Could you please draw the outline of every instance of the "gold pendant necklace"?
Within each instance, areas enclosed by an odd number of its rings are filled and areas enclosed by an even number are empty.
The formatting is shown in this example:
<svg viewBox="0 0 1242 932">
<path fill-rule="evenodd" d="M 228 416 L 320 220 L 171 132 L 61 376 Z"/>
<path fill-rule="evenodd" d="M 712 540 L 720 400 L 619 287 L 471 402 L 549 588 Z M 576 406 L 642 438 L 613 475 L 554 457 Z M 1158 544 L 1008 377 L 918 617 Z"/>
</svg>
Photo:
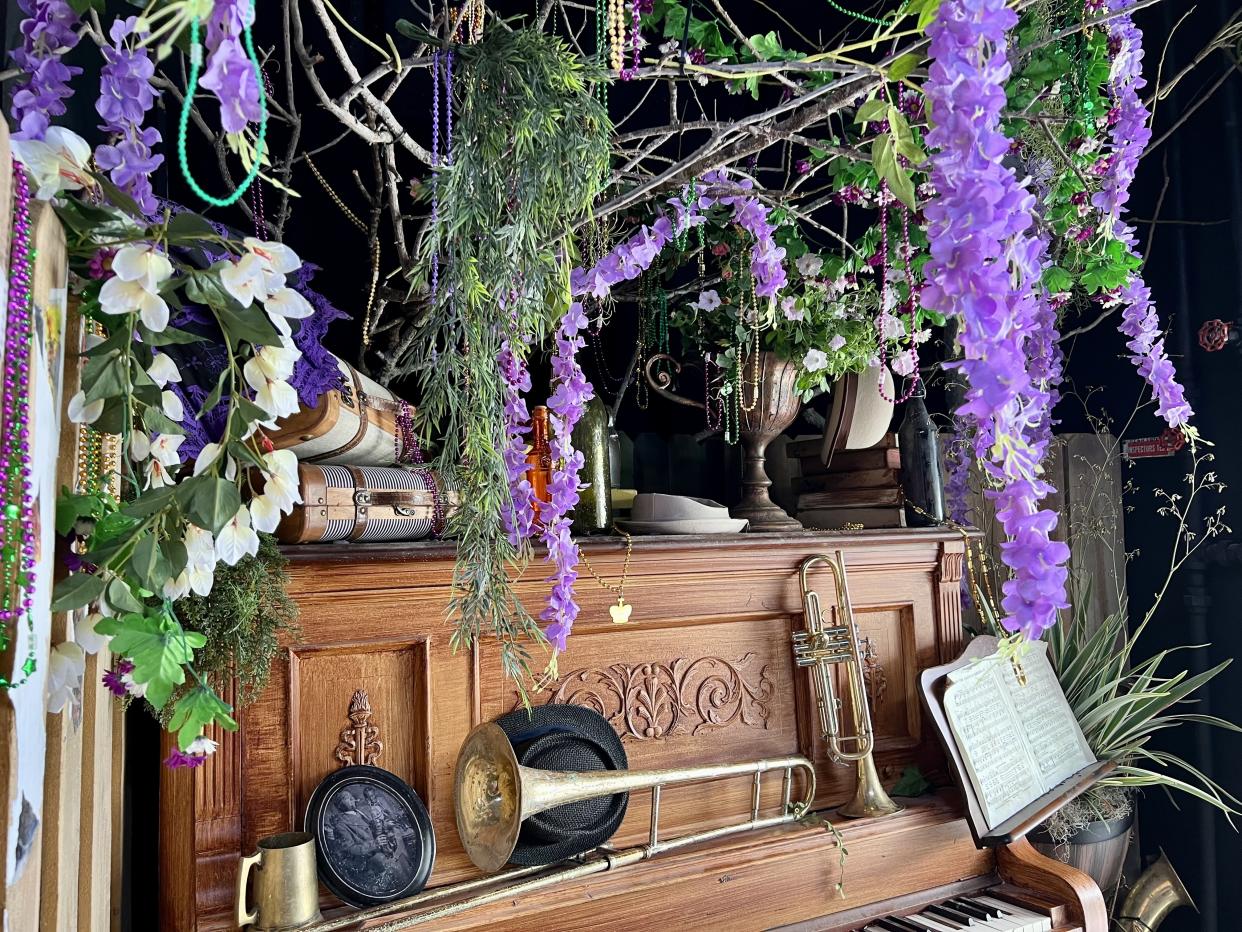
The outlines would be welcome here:
<svg viewBox="0 0 1242 932">
<path fill-rule="evenodd" d="M 616 604 L 609 607 L 609 614 L 614 624 L 624 624 L 630 621 L 633 606 L 624 599 L 624 592 L 632 554 L 633 540 L 631 535 L 614 527 L 613 530 L 624 537 L 626 542 L 626 552 L 620 582 L 616 585 L 609 583 L 600 576 L 591 565 L 585 551 L 580 549 L 580 554 L 583 562 L 590 574 L 602 587 L 618 596 Z"/>
</svg>

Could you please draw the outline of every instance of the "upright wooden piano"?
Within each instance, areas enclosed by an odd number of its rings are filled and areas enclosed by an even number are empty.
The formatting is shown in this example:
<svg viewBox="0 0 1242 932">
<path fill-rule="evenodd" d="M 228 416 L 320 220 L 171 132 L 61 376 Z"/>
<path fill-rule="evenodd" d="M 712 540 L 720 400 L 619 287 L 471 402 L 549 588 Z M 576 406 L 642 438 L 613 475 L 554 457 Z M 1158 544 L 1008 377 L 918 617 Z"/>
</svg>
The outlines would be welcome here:
<svg viewBox="0 0 1242 932">
<path fill-rule="evenodd" d="M 843 548 L 866 657 L 866 676 L 878 739 L 876 763 L 888 788 L 914 765 L 941 790 L 906 802 L 906 811 L 882 820 L 835 820 L 848 856 L 824 825 L 799 825 L 739 836 L 459 914 L 428 928 L 530 930 L 800 929 L 860 929 L 880 917 L 916 914 L 931 904 L 994 887 L 1048 914 L 1053 929 L 1106 932 L 1104 900 L 1091 879 L 1018 843 L 996 851 L 977 850 L 917 696 L 919 671 L 954 658 L 963 648 L 959 598 L 965 551 L 961 535 L 935 530 L 636 538 L 625 598 L 635 607 L 629 625 L 613 625 L 606 608 L 616 599 L 583 572 L 578 588 L 582 611 L 556 680 L 532 700 L 594 706 L 613 722 L 634 768 L 675 767 L 804 753 L 817 763 L 817 808 L 826 814 L 853 795 L 855 772 L 828 759 L 818 729 L 809 676 L 792 662 L 791 633 L 802 626 L 797 567 L 810 554 Z M 163 771 L 161 794 L 160 914 L 162 930 L 230 929 L 238 857 L 266 835 L 298 829 L 314 786 L 337 767 L 342 734 L 362 721 L 382 746 L 374 762 L 406 779 L 428 804 L 439 846 L 431 886 L 477 877 L 456 835 L 452 795 L 454 763 L 468 729 L 514 708 L 518 698 L 489 643 L 454 654 L 444 618 L 453 553 L 451 545 L 432 543 L 393 545 L 316 545 L 289 549 L 292 594 L 301 608 L 301 639 L 287 644 L 262 697 L 241 713 L 238 733 L 216 735 L 221 749 L 198 771 Z M 748 815 L 752 781 L 748 778 L 664 789 L 661 812 L 661 837 L 726 824 Z M 625 547 L 616 539 L 584 543 L 594 567 L 606 580 L 620 577 Z M 649 793 L 637 792 L 614 845 L 639 844 L 648 834 Z M 518 587 L 536 613 L 545 592 L 543 565 L 535 561 Z M 767 781 L 764 800 L 779 808 L 780 778 Z M 325 916 L 344 909 L 324 892 Z M 820 593 L 833 604 L 827 574 Z"/>
</svg>

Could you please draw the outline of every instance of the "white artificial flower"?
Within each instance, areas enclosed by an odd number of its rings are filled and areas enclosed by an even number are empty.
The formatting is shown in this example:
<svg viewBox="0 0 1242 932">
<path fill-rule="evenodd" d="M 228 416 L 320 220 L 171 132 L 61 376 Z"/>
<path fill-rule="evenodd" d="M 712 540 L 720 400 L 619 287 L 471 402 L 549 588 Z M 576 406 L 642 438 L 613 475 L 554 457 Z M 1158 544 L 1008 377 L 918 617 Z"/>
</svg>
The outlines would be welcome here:
<svg viewBox="0 0 1242 932">
<path fill-rule="evenodd" d="M 931 329 L 921 329 L 914 332 L 912 339 L 914 344 L 919 345 L 928 341 L 931 337 Z"/>
<path fill-rule="evenodd" d="M 703 311 L 712 311 L 721 306 L 721 300 L 716 290 L 710 289 L 701 292 L 694 306 Z"/>
<path fill-rule="evenodd" d="M 94 655 L 107 647 L 111 640 L 111 636 L 96 632 L 96 625 L 105 617 L 99 612 L 92 612 L 74 623 L 74 641 L 89 655 Z"/>
<path fill-rule="evenodd" d="M 185 412 L 183 403 L 180 398 L 175 392 L 166 389 L 161 394 L 161 406 L 165 416 L 171 420 L 179 422 L 183 420 L 185 416 Z"/>
<path fill-rule="evenodd" d="M 145 487 L 151 489 L 160 488 L 174 484 L 174 481 L 163 464 L 157 460 L 153 459 L 145 466 L 145 472 L 147 480 Z"/>
<path fill-rule="evenodd" d="M 879 317 L 881 336 L 885 339 L 897 339 L 905 334 L 905 325 L 903 321 L 894 315 L 884 313 Z"/>
<path fill-rule="evenodd" d="M 211 592 L 214 582 L 214 561 L 209 565 L 192 566 L 188 567 L 190 590 L 200 596 L 206 596 Z"/>
<path fill-rule="evenodd" d="M 179 464 L 180 460 L 178 450 L 185 439 L 184 435 L 158 433 L 151 442 L 150 452 L 153 458 L 168 468 Z"/>
<path fill-rule="evenodd" d="M 82 424 L 91 424 L 101 416 L 105 403 L 105 399 L 98 399 L 92 402 L 85 402 L 85 391 L 78 391 L 70 400 L 68 404 L 68 417 L 73 423 Z"/>
<path fill-rule="evenodd" d="M 268 284 L 263 262 L 255 253 L 248 253 L 239 259 L 225 265 L 220 271 L 221 284 L 229 294 L 235 298 L 243 307 L 249 307 L 256 299 L 262 301 L 268 296 Z"/>
<path fill-rule="evenodd" d="M 82 137 L 63 127 L 52 126 L 47 129 L 43 140 L 11 140 L 12 155 L 26 167 L 36 183 L 35 197 L 41 200 L 50 200 L 62 192 L 94 187 L 94 182 L 86 169 L 91 157 L 91 148 Z"/>
<path fill-rule="evenodd" d="M 160 286 L 172 276 L 173 268 L 167 256 L 155 250 L 152 245 L 127 245 L 118 250 L 112 261 L 112 269 L 116 276 L 124 281 L 140 283 L 145 290 L 154 293 L 158 293 Z"/>
<path fill-rule="evenodd" d="M 278 419 L 297 413 L 300 409 L 300 403 L 295 389 L 287 382 L 280 380 L 265 380 L 257 386 L 253 380 L 247 378 L 248 382 L 255 391 L 254 402 L 270 415 L 270 420 L 259 422 L 264 426 L 273 427 Z"/>
<path fill-rule="evenodd" d="M 217 750 L 218 746 L 217 742 L 203 735 L 198 735 L 187 747 L 185 751 L 187 755 L 204 757 L 209 756 Z"/>
<path fill-rule="evenodd" d="M 47 676 L 47 708 L 50 713 L 60 713 L 67 707 L 79 701 L 85 667 L 85 654 L 81 646 L 73 642 L 63 642 L 51 648 Z"/>
<path fill-rule="evenodd" d="M 281 502 L 275 495 L 264 494 L 253 497 L 249 503 L 252 525 L 257 532 L 273 533 L 279 524 L 282 516 Z"/>
<path fill-rule="evenodd" d="M 918 359 L 917 354 L 912 348 L 901 353 L 893 358 L 890 363 L 891 368 L 894 373 L 900 376 L 909 376 L 913 374 L 917 368 Z"/>
<path fill-rule="evenodd" d="M 134 679 L 132 673 L 126 673 L 121 676 L 121 681 L 128 693 L 135 698 L 143 698 L 147 692 L 148 683 L 137 683 Z"/>
<path fill-rule="evenodd" d="M 802 321 L 804 318 L 804 310 L 798 306 L 797 299 L 793 296 L 787 296 L 781 300 L 781 307 L 784 313 L 785 318 L 792 321 Z"/>
<path fill-rule="evenodd" d="M 215 442 L 207 442 L 203 447 L 195 461 L 192 476 L 198 476 L 213 464 L 224 449 L 223 445 Z"/>
<path fill-rule="evenodd" d="M 803 367 L 809 372 L 817 372 L 827 367 L 828 361 L 826 354 L 822 350 L 816 349 L 811 349 L 806 354 L 803 360 Z"/>
<path fill-rule="evenodd" d="M 146 459 L 150 454 L 151 450 L 151 444 L 149 436 L 143 431 L 139 430 L 135 430 L 131 433 L 129 447 L 129 455 L 132 462 L 140 463 Z"/>
<path fill-rule="evenodd" d="M 833 351 L 838 351 L 847 343 L 846 338 L 840 334 L 836 334 L 831 339 L 829 343 L 829 349 Z"/>
<path fill-rule="evenodd" d="M 232 566 L 246 556 L 253 556 L 258 552 L 259 539 L 251 524 L 251 516 L 249 510 L 243 505 L 215 538 L 215 547 L 218 558 L 227 565 Z"/>
<path fill-rule="evenodd" d="M 265 308 L 269 314 L 292 319 L 302 319 L 312 316 L 314 309 L 307 299 L 293 288 L 281 287 L 272 292 L 264 303 Z"/>
<path fill-rule="evenodd" d="M 261 346 L 256 349 L 254 356 L 243 365 L 243 374 L 250 385 L 255 388 L 269 380 L 286 380 L 292 376 L 295 364 L 301 356 L 301 352 L 295 348 L 283 346 Z"/>
<path fill-rule="evenodd" d="M 261 241 L 254 237 L 247 237 L 242 241 L 246 248 L 262 260 L 266 270 L 278 273 L 282 275 L 296 271 L 302 266 L 302 261 L 291 248 L 279 242 L 267 241 Z"/>
<path fill-rule="evenodd" d="M 298 479 L 298 461 L 296 455 L 290 450 L 285 449 L 281 450 L 274 450 L 265 454 L 263 460 L 266 471 L 276 476 L 282 477 L 296 484 Z"/>
<path fill-rule="evenodd" d="M 162 332 L 167 326 L 169 319 L 169 309 L 163 298 L 147 290 L 138 282 L 129 282 L 114 276 L 105 283 L 100 291 L 100 309 L 105 313 L 113 315 L 125 315 L 137 310 L 144 325 L 154 333 Z"/>
<path fill-rule="evenodd" d="M 183 538 L 183 542 L 186 548 L 188 558 L 191 563 L 215 565 L 216 558 L 213 540 L 211 533 L 191 523 L 187 523 Z"/>
<path fill-rule="evenodd" d="M 168 383 L 180 383 L 181 375 L 177 366 L 171 357 L 164 353 L 155 353 L 152 364 L 147 368 L 147 373 L 156 384 L 163 389 Z"/>
<path fill-rule="evenodd" d="M 818 275 L 824 264 L 824 260 L 818 254 L 812 253 L 806 253 L 797 260 L 796 265 L 799 272 L 804 276 L 809 278 L 813 278 Z"/>
<path fill-rule="evenodd" d="M 162 594 L 167 599 L 175 601 L 181 599 L 190 592 L 189 570 L 188 565 L 177 577 L 166 580 L 163 587 Z"/>
</svg>

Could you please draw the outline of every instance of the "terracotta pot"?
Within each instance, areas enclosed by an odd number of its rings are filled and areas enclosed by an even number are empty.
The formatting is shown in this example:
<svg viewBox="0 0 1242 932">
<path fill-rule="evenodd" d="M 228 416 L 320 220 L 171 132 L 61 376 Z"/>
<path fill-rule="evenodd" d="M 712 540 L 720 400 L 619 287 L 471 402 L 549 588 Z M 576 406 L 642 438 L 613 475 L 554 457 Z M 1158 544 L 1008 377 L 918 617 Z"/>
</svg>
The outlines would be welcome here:
<svg viewBox="0 0 1242 932">
<path fill-rule="evenodd" d="M 1120 818 L 1089 823 L 1064 844 L 1057 844 L 1041 827 L 1028 836 L 1034 847 L 1047 856 L 1061 861 L 1091 876 L 1108 899 L 1119 882 L 1129 844 L 1134 817 L 1132 812 Z"/>
<path fill-rule="evenodd" d="M 803 526 L 771 500 L 768 491 L 772 483 L 765 471 L 766 447 L 794 422 L 801 408 L 801 400 L 796 390 L 797 365 L 766 351 L 759 356 L 757 399 L 753 368 L 748 364 L 742 378 L 740 436 L 744 451 L 742 502 L 730 510 L 733 517 L 748 519 L 751 531 L 796 530 Z M 751 401 L 755 402 L 751 410 L 745 410 Z"/>
</svg>

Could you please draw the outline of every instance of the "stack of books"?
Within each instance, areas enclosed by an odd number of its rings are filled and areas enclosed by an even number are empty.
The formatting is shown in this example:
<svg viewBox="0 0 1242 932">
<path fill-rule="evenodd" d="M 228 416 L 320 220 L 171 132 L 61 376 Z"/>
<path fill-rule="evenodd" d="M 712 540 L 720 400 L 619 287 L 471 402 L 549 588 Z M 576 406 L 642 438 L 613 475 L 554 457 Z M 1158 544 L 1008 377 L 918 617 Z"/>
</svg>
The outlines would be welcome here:
<svg viewBox="0 0 1242 932">
<path fill-rule="evenodd" d="M 823 439 L 795 441 L 787 445 L 787 455 L 800 461 L 801 475 L 793 481 L 797 496 L 797 518 L 805 527 L 835 529 L 851 525 L 861 525 L 865 528 L 894 528 L 906 526 L 900 478 L 900 457 L 895 434 L 889 433 L 874 448 L 836 452 L 827 466 L 821 461 Z"/>
</svg>

